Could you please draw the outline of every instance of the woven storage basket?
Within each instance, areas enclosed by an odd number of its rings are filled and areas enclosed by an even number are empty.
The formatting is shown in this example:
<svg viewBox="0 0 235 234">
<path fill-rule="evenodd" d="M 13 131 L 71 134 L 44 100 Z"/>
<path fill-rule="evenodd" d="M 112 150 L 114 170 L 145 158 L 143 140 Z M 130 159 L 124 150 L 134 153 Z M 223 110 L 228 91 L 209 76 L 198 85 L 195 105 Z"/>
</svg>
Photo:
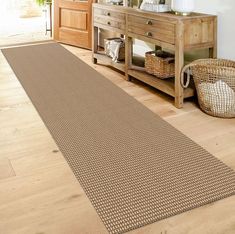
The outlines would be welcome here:
<svg viewBox="0 0 235 234">
<path fill-rule="evenodd" d="M 115 61 L 121 61 L 125 59 L 125 43 L 124 39 L 120 38 L 106 38 L 108 39 L 104 39 L 105 54 L 112 58 Z M 116 51 L 117 49 L 117 53 L 116 55 Z"/>
<path fill-rule="evenodd" d="M 175 76 L 175 70 L 174 55 L 171 54 L 160 50 L 156 51 L 150 51 L 145 53 L 145 71 L 156 76 L 159 78 L 163 79 L 170 78 Z"/>
<path fill-rule="evenodd" d="M 230 60 L 218 59 L 199 59 L 184 67 L 181 74 L 181 83 L 184 88 L 188 86 L 190 78 L 190 71 L 192 75 L 195 85 L 197 92 L 199 104 L 202 110 L 208 114 L 213 116 L 226 118 L 230 118 L 235 117 L 235 62 Z M 184 73 L 188 69 L 187 85 L 184 85 Z"/>
</svg>

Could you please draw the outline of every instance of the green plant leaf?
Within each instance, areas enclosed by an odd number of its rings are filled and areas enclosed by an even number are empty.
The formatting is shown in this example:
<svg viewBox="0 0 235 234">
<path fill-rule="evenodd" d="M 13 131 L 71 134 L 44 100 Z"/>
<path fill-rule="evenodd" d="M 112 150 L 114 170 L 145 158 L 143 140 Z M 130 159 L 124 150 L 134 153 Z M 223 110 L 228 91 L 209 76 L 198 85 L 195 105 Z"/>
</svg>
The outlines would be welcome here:
<svg viewBox="0 0 235 234">
<path fill-rule="evenodd" d="M 37 4 L 41 6 L 46 4 L 47 3 L 52 3 L 52 0 L 35 0 Z"/>
</svg>

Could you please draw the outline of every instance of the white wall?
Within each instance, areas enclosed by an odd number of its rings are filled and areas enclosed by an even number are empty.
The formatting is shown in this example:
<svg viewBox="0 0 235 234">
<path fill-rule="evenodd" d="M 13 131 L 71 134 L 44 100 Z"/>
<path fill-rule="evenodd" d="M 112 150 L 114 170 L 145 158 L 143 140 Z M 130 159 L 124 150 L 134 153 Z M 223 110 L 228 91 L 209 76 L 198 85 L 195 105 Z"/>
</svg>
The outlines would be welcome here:
<svg viewBox="0 0 235 234">
<path fill-rule="evenodd" d="M 235 60 L 235 0 L 195 0 L 196 6 L 196 11 L 204 13 L 216 14 L 218 17 L 218 57 L 223 58 L 231 59 Z"/>
</svg>

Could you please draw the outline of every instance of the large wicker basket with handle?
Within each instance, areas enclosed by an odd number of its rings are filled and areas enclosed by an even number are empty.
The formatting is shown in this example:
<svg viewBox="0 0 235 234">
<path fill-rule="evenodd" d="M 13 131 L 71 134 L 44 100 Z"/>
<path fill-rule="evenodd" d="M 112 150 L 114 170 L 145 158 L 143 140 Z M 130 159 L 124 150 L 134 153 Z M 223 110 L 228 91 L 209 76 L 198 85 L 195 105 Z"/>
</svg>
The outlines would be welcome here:
<svg viewBox="0 0 235 234">
<path fill-rule="evenodd" d="M 145 53 L 145 68 L 146 72 L 147 72 L 154 75 L 159 78 L 163 79 L 170 78 L 175 76 L 175 65 L 174 60 L 175 62 L 174 55 L 173 55 L 167 52 L 159 50 L 155 51 L 150 51 Z"/>
<path fill-rule="evenodd" d="M 220 59 L 199 59 L 184 67 L 181 74 L 181 83 L 184 88 L 188 87 L 190 76 L 192 74 L 195 85 L 197 92 L 199 104 L 202 110 L 207 113 L 213 116 L 226 118 L 230 118 L 235 117 L 235 62 L 230 60 Z M 184 73 L 188 70 L 187 82 L 184 85 Z"/>
</svg>

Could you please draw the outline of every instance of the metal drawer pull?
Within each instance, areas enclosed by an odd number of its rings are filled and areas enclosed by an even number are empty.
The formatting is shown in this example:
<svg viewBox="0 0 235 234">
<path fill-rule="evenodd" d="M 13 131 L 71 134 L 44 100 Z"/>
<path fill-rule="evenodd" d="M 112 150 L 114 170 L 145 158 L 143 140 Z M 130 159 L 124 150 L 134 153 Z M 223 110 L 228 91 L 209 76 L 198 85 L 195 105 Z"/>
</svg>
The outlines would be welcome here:
<svg viewBox="0 0 235 234">
<path fill-rule="evenodd" d="M 146 32 L 146 36 L 151 37 L 152 37 L 152 33 L 150 32 Z"/>
<path fill-rule="evenodd" d="M 111 23 L 109 22 L 106 23 L 109 25 L 111 25 Z"/>
<path fill-rule="evenodd" d="M 145 23 L 148 25 L 152 25 L 153 24 L 151 20 L 149 20 Z"/>
<path fill-rule="evenodd" d="M 107 12 L 106 15 L 109 16 L 110 16 L 110 12 Z"/>
</svg>

